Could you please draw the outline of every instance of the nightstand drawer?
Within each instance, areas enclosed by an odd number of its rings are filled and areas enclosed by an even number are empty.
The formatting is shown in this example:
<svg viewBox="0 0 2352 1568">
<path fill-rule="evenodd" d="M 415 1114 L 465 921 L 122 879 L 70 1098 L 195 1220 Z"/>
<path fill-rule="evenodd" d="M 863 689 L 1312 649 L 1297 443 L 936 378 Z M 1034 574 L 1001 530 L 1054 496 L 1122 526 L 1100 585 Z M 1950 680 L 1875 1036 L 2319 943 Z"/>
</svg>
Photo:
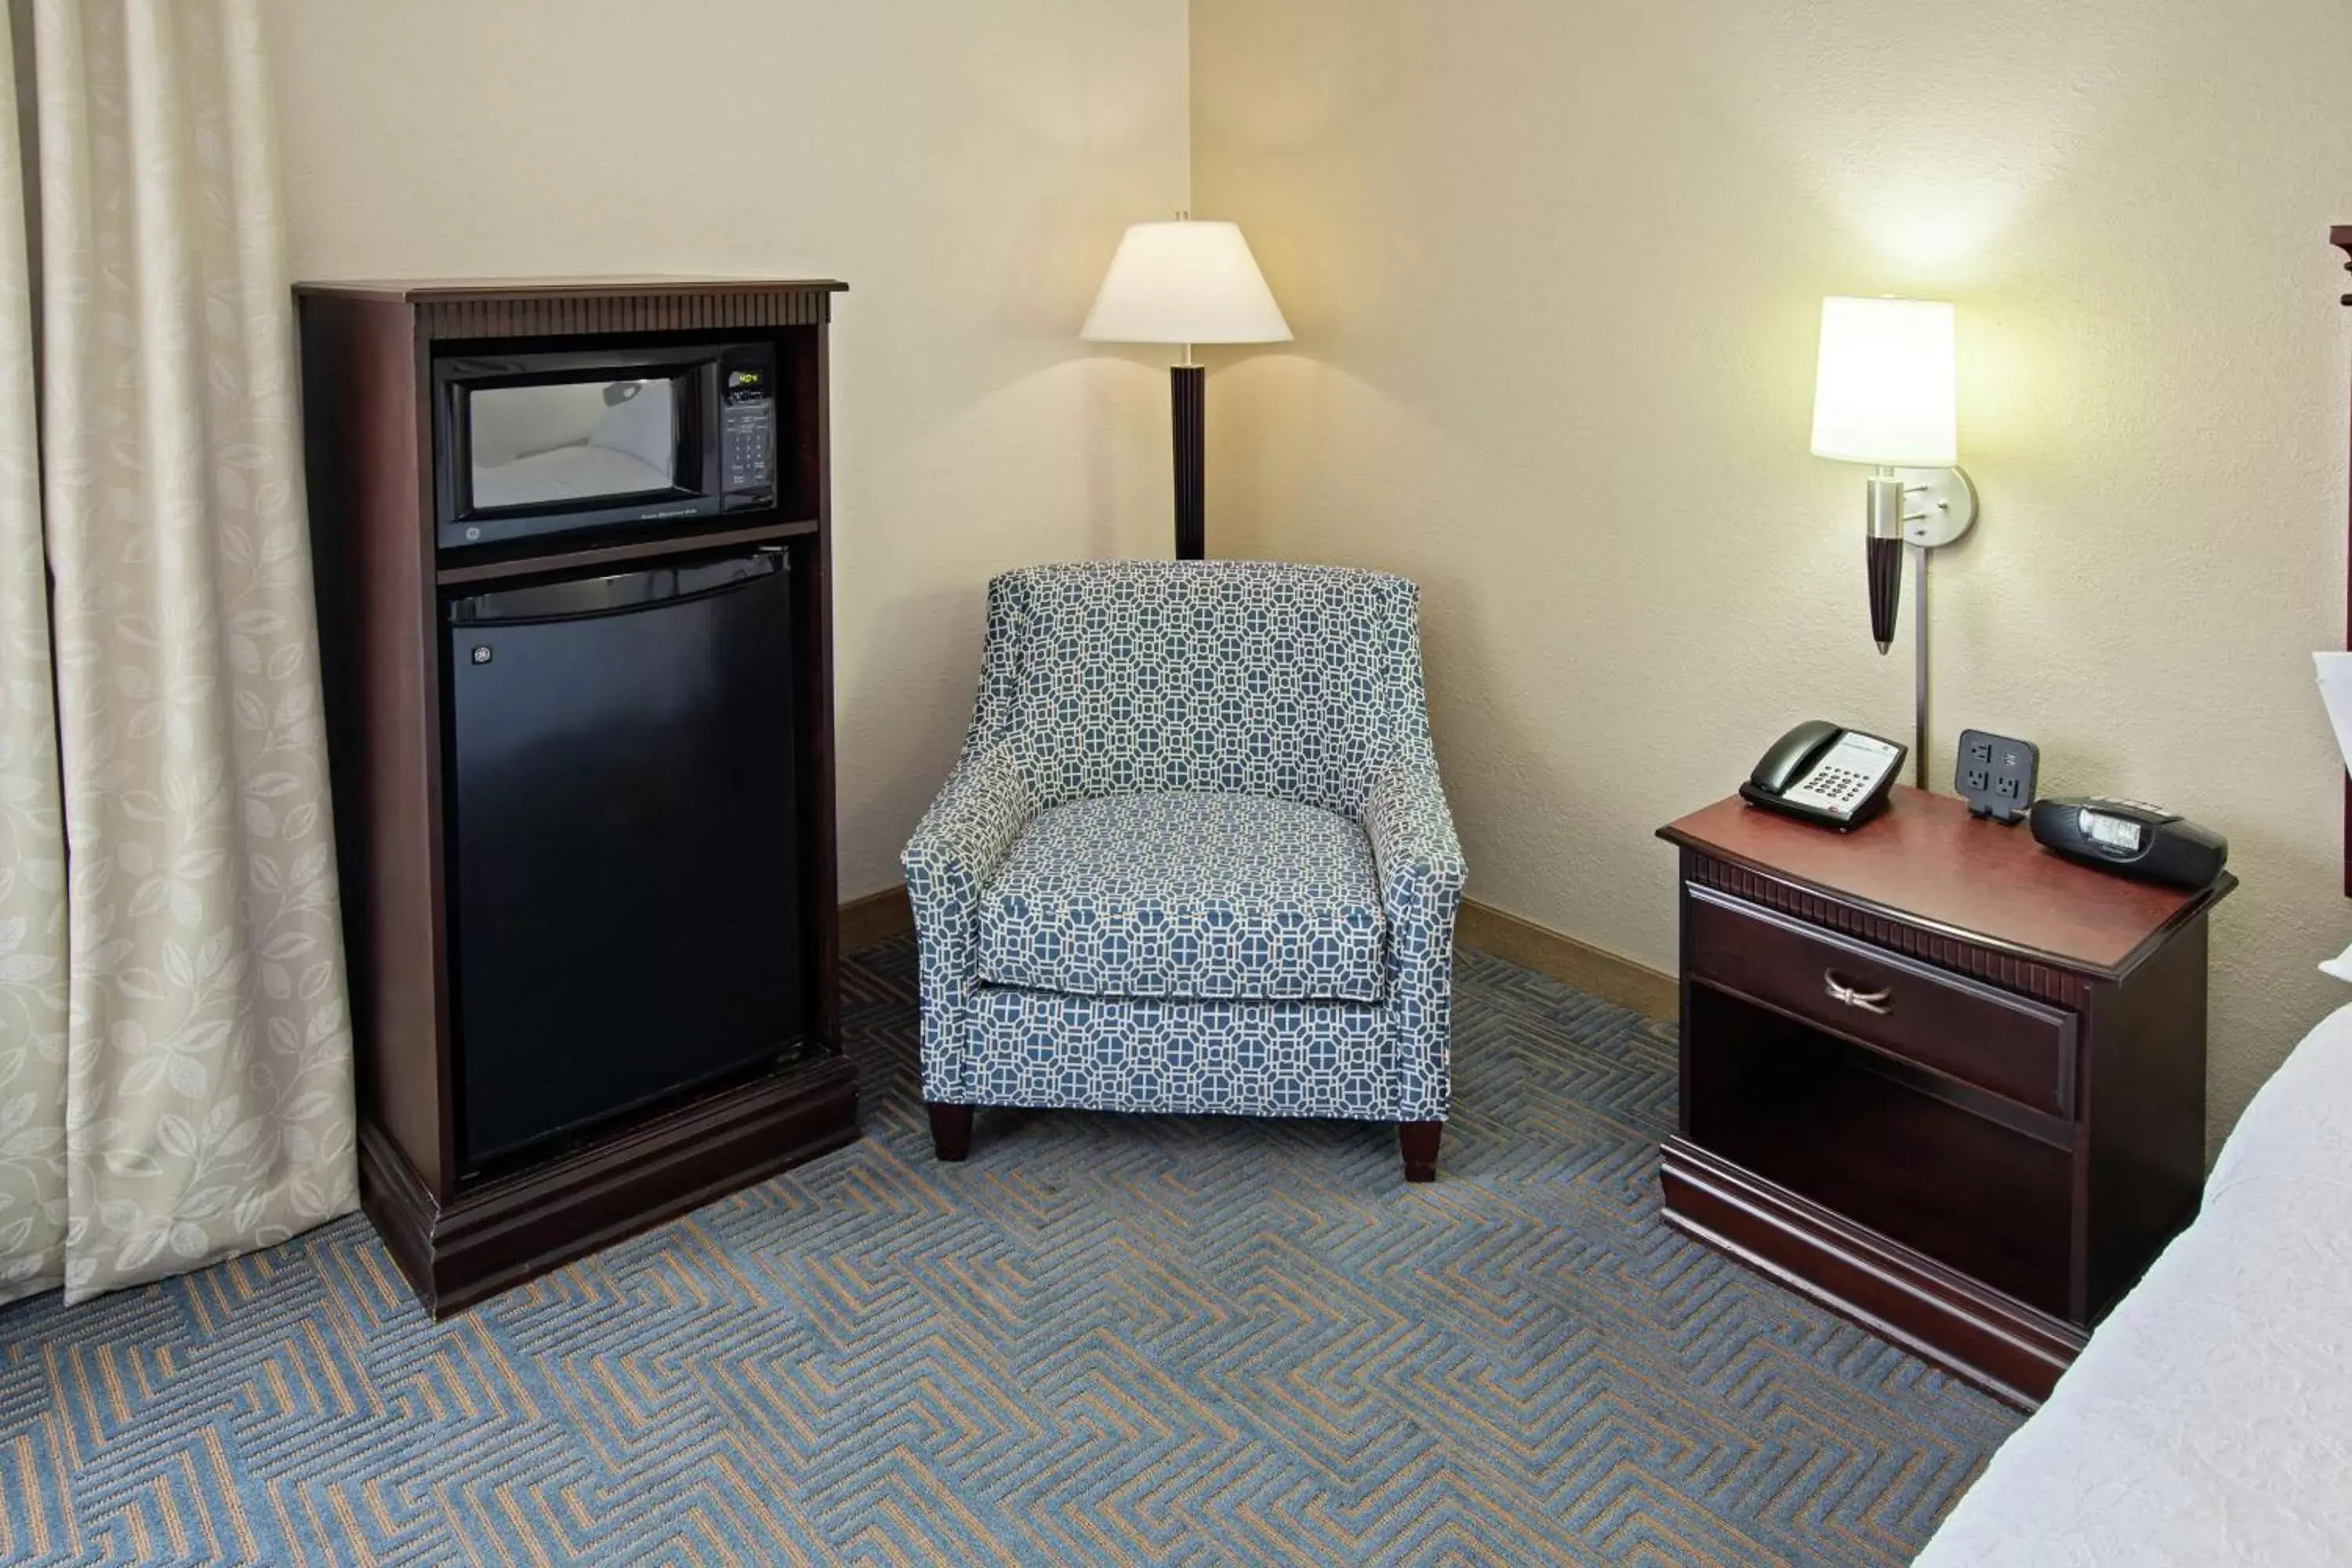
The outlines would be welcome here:
<svg viewBox="0 0 2352 1568">
<path fill-rule="evenodd" d="M 2074 1016 L 1784 918 L 1775 913 L 1695 885 L 1688 887 L 1687 973 L 1880 1051 L 2043 1112 L 2069 1118 L 2074 1113 L 2076 1030 Z"/>
</svg>

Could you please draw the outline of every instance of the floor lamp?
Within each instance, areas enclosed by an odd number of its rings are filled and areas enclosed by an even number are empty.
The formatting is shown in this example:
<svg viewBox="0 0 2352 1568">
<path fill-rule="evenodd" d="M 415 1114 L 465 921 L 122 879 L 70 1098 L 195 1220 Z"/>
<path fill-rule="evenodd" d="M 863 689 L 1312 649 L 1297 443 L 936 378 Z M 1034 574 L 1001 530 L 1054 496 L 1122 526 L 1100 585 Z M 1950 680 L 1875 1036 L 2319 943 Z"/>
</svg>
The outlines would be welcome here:
<svg viewBox="0 0 2352 1568">
<path fill-rule="evenodd" d="M 1175 553 L 1178 560 L 1204 559 L 1204 370 L 1192 360 L 1194 344 L 1287 342 L 1293 336 L 1236 224 L 1192 220 L 1181 213 L 1176 220 L 1135 224 L 1123 236 L 1080 336 L 1087 342 L 1183 344 L 1183 362 L 1171 368 L 1175 507 Z"/>
</svg>

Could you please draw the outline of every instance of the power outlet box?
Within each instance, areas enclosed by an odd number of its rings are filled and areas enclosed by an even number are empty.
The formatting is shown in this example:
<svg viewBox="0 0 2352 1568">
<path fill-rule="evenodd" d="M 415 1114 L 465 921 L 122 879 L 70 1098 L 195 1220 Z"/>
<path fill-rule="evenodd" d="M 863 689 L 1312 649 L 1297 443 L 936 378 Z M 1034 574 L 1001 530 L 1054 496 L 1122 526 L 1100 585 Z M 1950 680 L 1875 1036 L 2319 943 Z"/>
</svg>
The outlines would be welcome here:
<svg viewBox="0 0 2352 1568">
<path fill-rule="evenodd" d="M 2025 818 L 2034 800 L 2038 769 L 2038 749 L 2032 742 L 1966 729 L 1960 735 L 1954 775 L 1957 790 L 1973 816 L 2012 826 Z"/>
</svg>

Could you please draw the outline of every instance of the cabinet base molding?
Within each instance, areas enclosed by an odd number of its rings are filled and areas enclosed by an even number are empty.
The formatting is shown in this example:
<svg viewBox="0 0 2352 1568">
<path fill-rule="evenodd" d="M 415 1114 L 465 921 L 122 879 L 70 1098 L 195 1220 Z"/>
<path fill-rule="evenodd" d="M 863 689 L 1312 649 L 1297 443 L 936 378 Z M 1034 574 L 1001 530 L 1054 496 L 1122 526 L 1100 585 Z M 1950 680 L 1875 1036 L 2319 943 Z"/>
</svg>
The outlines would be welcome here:
<svg viewBox="0 0 2352 1568">
<path fill-rule="evenodd" d="M 803 1062 L 706 1094 L 526 1168 L 461 1184 L 448 1199 L 437 1202 L 405 1155 L 373 1119 L 362 1118 L 358 1152 L 362 1205 L 425 1309 L 436 1319 L 690 1209 L 852 1142 L 857 1136 L 856 1069 L 837 1056 Z"/>
<path fill-rule="evenodd" d="M 1662 1147 L 1660 1176 L 1666 1223 L 2021 1409 L 2035 1409 L 2086 1341 L 2082 1330 L 1986 1288 L 1925 1257 L 1675 1136 Z"/>
</svg>

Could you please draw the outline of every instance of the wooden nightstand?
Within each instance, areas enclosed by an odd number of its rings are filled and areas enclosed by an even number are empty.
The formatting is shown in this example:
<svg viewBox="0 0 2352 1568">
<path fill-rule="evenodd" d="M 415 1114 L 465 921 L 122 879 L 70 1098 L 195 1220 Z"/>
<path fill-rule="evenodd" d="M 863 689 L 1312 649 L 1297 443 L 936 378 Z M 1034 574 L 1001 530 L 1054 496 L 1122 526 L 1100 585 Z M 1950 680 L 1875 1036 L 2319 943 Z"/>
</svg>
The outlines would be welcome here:
<svg viewBox="0 0 2352 1568">
<path fill-rule="evenodd" d="M 1843 836 L 1726 799 L 1659 830 L 1681 849 L 1682 1027 L 1679 1133 L 1663 1146 L 1661 1181 L 1668 1222 L 2020 1405 L 2038 1404 L 2097 1321 L 2195 1212 L 2203 1172 L 2208 913 L 2236 879 L 2194 892 L 2134 883 L 2057 858 L 2018 828 L 1971 819 L 1958 800 L 1899 787 L 1883 817 Z"/>
</svg>

